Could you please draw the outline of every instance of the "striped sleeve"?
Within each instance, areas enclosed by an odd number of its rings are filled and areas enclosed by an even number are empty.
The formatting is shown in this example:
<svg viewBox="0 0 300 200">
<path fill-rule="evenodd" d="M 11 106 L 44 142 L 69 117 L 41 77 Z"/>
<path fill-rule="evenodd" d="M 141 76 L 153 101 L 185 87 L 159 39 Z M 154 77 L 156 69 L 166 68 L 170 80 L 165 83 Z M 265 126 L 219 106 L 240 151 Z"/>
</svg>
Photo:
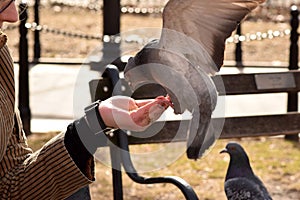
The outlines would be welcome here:
<svg viewBox="0 0 300 200">
<path fill-rule="evenodd" d="M 63 199 L 69 196 L 81 188 L 94 181 L 94 161 L 92 157 L 89 163 L 91 172 L 91 176 L 86 176 L 77 166 L 69 154 L 65 146 L 64 141 L 65 133 L 62 133 L 49 141 L 43 148 L 31 155 L 24 163 L 24 177 L 22 181 L 19 185 L 19 191 L 23 191 L 21 195 L 23 199 Z"/>
<path fill-rule="evenodd" d="M 94 161 L 93 156 L 86 151 L 81 151 L 77 154 L 78 150 L 73 135 L 76 131 L 74 125 L 69 126 L 67 131 L 58 135 L 45 144 L 39 151 L 33 153 L 28 149 L 25 138 L 19 134 L 14 132 L 14 114 L 15 100 L 13 62 L 6 44 L 3 48 L 0 48 L 0 164 L 4 164 L 0 168 L 1 175 L 0 180 L 0 199 L 29 199 L 33 200 L 46 199 L 63 199 L 68 197 L 79 189 L 94 181 Z M 65 139 L 67 134 L 69 134 L 69 142 L 67 145 Z M 70 150 L 75 151 L 70 153 Z"/>
<path fill-rule="evenodd" d="M 2 160 L 6 150 L 10 137 L 13 131 L 14 121 L 14 111 L 9 105 L 7 101 L 6 93 L 3 89 L 1 85 L 0 86 L 0 161 Z"/>
<path fill-rule="evenodd" d="M 8 49 L 6 45 L 4 47 L 0 49 L 0 161 L 2 160 L 6 150 L 8 142 L 13 130 L 14 122 L 14 103 L 15 99 L 14 94 L 15 93 L 14 88 L 14 82 L 13 63 Z"/>
</svg>

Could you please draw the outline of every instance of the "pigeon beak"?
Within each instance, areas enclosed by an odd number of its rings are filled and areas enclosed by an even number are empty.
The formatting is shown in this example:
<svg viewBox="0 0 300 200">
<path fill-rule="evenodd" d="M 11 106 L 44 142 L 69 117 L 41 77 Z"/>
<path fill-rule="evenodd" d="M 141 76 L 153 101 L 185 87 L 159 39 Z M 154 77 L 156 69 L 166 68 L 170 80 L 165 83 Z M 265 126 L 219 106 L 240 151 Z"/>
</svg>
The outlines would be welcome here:
<svg viewBox="0 0 300 200">
<path fill-rule="evenodd" d="M 220 154 L 224 153 L 228 153 L 228 151 L 225 147 L 224 149 L 220 151 Z"/>
</svg>

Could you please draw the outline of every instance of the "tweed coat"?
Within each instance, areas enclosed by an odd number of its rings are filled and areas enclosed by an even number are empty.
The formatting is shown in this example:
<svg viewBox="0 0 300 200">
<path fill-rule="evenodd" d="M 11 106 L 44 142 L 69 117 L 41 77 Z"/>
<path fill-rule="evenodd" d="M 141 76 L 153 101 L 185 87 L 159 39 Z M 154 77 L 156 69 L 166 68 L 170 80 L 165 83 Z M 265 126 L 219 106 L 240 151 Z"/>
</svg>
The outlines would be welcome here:
<svg viewBox="0 0 300 200">
<path fill-rule="evenodd" d="M 64 199 L 72 194 L 79 189 L 94 181 L 94 162 L 93 157 L 83 146 L 77 134 L 74 123 L 70 124 L 65 132 L 59 134 L 44 145 L 40 150 L 33 152 L 28 146 L 26 137 L 23 130 L 18 109 L 15 108 L 15 94 L 13 61 L 8 48 L 5 44 L 0 50 L 0 199 L 14 199 L 18 200 L 23 199 L 30 200 L 39 199 Z"/>
</svg>

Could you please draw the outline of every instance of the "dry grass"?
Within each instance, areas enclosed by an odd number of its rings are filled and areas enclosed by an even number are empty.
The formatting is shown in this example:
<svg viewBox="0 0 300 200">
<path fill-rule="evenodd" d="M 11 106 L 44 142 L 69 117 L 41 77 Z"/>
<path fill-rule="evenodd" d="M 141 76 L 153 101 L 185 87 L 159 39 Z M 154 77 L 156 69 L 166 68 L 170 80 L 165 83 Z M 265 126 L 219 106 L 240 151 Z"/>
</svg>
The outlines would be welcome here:
<svg viewBox="0 0 300 200">
<path fill-rule="evenodd" d="M 300 143 L 287 141 L 281 138 L 263 138 L 241 139 L 243 140 L 235 140 L 242 144 L 248 153 L 254 172 L 263 180 L 274 200 L 294 200 L 300 198 L 300 186 L 299 182 L 300 174 Z M 223 188 L 223 183 L 229 160 L 228 156 L 219 154 L 220 150 L 224 148 L 226 144 L 229 140 L 218 140 L 216 144 L 208 155 L 198 161 L 188 160 L 185 155 L 182 156 L 173 163 L 166 167 L 159 170 L 142 174 L 141 175 L 146 177 L 159 176 L 167 176 L 171 175 L 178 176 L 186 180 L 194 189 L 200 199 L 213 200 L 217 199 L 222 200 L 226 199 Z M 123 185 L 124 199 L 133 200 L 158 199 L 163 200 L 184 199 L 183 196 L 175 186 L 168 184 L 142 185 L 135 183 L 129 179 L 125 173 L 123 173 Z M 90 187 L 93 200 L 113 199 L 112 178 L 111 169 L 98 161 L 96 163 L 96 181 Z M 35 150 L 39 148 L 49 139 L 58 133 L 41 134 L 37 133 L 28 137 L 29 144 Z M 152 145 L 140 145 L 131 147 L 131 150 L 147 151 L 150 148 L 157 148 Z M 155 161 L 160 163 L 160 160 Z"/>
</svg>

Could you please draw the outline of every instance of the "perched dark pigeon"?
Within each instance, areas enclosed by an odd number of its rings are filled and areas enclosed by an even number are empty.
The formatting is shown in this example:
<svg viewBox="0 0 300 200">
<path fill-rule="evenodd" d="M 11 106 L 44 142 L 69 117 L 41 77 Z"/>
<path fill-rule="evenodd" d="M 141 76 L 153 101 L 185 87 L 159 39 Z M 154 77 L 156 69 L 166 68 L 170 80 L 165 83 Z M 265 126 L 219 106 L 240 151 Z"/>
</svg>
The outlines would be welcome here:
<svg viewBox="0 0 300 200">
<path fill-rule="evenodd" d="M 228 153 L 230 156 L 230 161 L 227 172 L 225 180 L 225 184 L 224 186 L 226 195 L 228 200 L 272 200 L 272 199 L 263 183 L 254 173 L 251 167 L 249 159 L 245 151 L 241 145 L 237 143 L 232 142 L 227 144 L 225 149 L 219 153 Z"/>
<path fill-rule="evenodd" d="M 211 116 L 216 106 L 218 94 L 211 77 L 218 71 L 223 64 L 225 44 L 226 40 L 245 17 L 249 13 L 266 0 L 170 0 L 163 9 L 163 25 L 160 38 L 149 43 L 133 57 L 129 59 L 124 71 L 125 78 L 133 90 L 137 90 L 141 86 L 152 83 L 161 85 L 166 91 L 171 98 L 174 105 L 174 110 L 176 114 L 182 113 L 187 110 L 192 113 L 192 118 L 188 132 L 187 155 L 189 159 L 198 159 L 215 141 L 218 137 L 220 133 L 216 133 L 211 125 Z"/>
</svg>

